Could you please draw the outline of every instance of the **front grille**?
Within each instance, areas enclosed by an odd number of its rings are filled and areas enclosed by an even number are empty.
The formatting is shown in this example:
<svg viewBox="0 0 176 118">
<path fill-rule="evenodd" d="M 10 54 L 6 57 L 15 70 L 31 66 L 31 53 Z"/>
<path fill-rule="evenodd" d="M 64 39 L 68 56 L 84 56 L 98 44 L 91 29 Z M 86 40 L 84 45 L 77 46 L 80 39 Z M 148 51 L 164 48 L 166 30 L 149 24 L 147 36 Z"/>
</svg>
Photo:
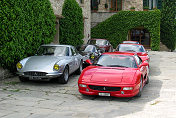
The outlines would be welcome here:
<svg viewBox="0 0 176 118">
<path fill-rule="evenodd" d="M 24 75 L 31 76 L 46 76 L 47 73 L 43 72 L 24 72 Z"/>
<path fill-rule="evenodd" d="M 120 91 L 121 87 L 113 87 L 103 86 L 99 86 L 89 85 L 89 88 L 93 90 L 104 91 Z"/>
</svg>

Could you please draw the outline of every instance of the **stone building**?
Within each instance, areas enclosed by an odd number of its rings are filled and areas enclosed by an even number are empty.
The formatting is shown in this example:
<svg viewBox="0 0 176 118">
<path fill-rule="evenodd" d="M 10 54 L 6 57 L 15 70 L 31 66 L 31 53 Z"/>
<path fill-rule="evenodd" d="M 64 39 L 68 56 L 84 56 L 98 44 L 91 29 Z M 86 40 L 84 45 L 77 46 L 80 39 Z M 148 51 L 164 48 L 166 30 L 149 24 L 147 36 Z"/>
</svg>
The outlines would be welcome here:
<svg viewBox="0 0 176 118">
<path fill-rule="evenodd" d="M 90 37 L 91 20 L 91 12 L 90 5 L 91 7 L 90 2 L 90 0 L 76 0 L 79 4 L 82 9 L 83 13 L 84 21 L 84 39 L 83 39 L 86 44 L 87 41 Z M 50 0 L 52 7 L 56 16 L 56 33 L 53 43 L 54 43 L 58 44 L 59 42 L 59 19 L 64 18 L 62 15 L 62 9 L 64 2 L 64 0 Z"/>
<path fill-rule="evenodd" d="M 144 8 L 148 8 L 148 10 L 153 10 L 153 8 L 157 8 L 160 9 L 162 5 L 162 0 L 91 0 L 91 27 L 93 27 L 97 25 L 99 23 L 105 20 L 115 14 L 119 11 L 130 11 L 128 10 L 142 11 L 146 9 Z M 135 27 L 135 28 L 130 30 L 127 36 L 127 40 L 139 41 L 142 44 L 147 48 L 150 48 L 151 41 L 150 40 L 150 34 L 148 30 L 141 26 L 142 27 Z"/>
</svg>

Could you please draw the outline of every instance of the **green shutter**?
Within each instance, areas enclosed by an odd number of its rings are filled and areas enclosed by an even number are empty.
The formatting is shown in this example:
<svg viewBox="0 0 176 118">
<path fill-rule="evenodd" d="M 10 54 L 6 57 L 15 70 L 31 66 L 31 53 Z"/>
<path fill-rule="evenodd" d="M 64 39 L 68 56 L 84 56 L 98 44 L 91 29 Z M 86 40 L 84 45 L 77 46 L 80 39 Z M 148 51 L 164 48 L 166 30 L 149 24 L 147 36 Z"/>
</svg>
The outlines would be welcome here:
<svg viewBox="0 0 176 118">
<path fill-rule="evenodd" d="M 147 7 L 146 6 L 148 7 L 149 6 L 148 1 L 149 0 L 143 0 L 143 7 Z"/>
<path fill-rule="evenodd" d="M 160 9 L 162 8 L 162 0 L 157 0 L 157 8 Z"/>
</svg>

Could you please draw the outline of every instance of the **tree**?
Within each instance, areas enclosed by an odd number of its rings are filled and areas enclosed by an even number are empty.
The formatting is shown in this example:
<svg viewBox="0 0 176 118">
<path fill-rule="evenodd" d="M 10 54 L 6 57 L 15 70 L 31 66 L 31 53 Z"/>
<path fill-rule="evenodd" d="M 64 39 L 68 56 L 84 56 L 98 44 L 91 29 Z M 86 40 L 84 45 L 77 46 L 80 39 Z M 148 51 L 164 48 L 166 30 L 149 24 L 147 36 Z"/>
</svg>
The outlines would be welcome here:
<svg viewBox="0 0 176 118">
<path fill-rule="evenodd" d="M 176 18 L 175 20 L 176 16 L 176 0 L 164 0 L 163 3 L 162 9 L 161 12 L 161 40 L 163 44 L 165 44 L 172 52 L 175 48 L 176 44 Z"/>
<path fill-rule="evenodd" d="M 10 70 L 11 71 L 15 71 L 16 69 L 16 63 L 20 60 L 28 56 L 33 55 L 35 54 L 38 47 L 42 44 L 50 43 L 53 39 L 55 34 L 55 23 L 56 19 L 50 3 L 49 0 L 1 0 L 0 3 L 0 56 L 0 66 L 1 66 Z"/>
<path fill-rule="evenodd" d="M 83 33 L 84 24 L 83 23 L 83 19 L 82 8 L 80 8 L 79 4 L 74 0 L 65 0 L 62 11 L 62 16 L 63 14 L 64 18 L 60 20 L 60 33 L 59 40 L 60 38 L 59 42 L 62 44 L 67 44 L 76 46 L 82 44 L 83 42 L 83 40 L 82 40 L 84 36 Z"/>
</svg>

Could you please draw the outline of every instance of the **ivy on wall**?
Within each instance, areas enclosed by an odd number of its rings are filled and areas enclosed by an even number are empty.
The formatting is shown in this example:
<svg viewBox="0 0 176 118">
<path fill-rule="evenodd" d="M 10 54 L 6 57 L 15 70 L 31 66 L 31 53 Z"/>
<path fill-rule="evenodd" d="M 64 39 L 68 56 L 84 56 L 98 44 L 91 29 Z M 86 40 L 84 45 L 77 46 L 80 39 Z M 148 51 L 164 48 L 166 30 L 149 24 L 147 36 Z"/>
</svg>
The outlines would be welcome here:
<svg viewBox="0 0 176 118">
<path fill-rule="evenodd" d="M 172 52 L 176 47 L 176 0 L 164 0 L 163 3 L 163 9 L 161 11 L 161 42 L 167 46 Z"/>
<path fill-rule="evenodd" d="M 154 50 L 159 50 L 160 44 L 160 21 L 161 15 L 160 10 L 155 10 L 151 11 L 121 11 L 116 14 L 112 16 L 106 20 L 100 23 L 96 26 L 91 29 L 91 34 L 92 38 L 101 38 L 108 39 L 112 44 L 114 48 L 120 43 L 125 40 L 127 40 L 128 31 L 134 28 L 139 27 L 143 27 L 149 31 L 151 40 L 151 49 Z"/>
<path fill-rule="evenodd" d="M 0 35 L 0 66 L 1 66 L 8 69 L 12 71 L 16 71 L 16 63 L 20 60 L 28 56 L 33 55 L 35 54 L 38 47 L 42 44 L 50 43 L 52 41 L 55 34 L 55 23 L 56 19 L 50 3 L 49 0 L 1 0 L 0 3 Z"/>
<path fill-rule="evenodd" d="M 65 17 L 62 19 L 61 18 L 59 22 L 60 24 L 60 28 L 59 26 L 60 30 L 59 29 L 60 33 L 60 37 L 59 35 L 60 39 L 59 40 L 60 44 L 67 44 L 76 46 L 82 44 L 83 44 L 83 40 L 82 40 L 84 36 L 84 29 L 83 18 L 82 9 L 76 1 L 77 0 L 65 0 L 64 3 L 62 11 L 62 15 Z"/>
</svg>

